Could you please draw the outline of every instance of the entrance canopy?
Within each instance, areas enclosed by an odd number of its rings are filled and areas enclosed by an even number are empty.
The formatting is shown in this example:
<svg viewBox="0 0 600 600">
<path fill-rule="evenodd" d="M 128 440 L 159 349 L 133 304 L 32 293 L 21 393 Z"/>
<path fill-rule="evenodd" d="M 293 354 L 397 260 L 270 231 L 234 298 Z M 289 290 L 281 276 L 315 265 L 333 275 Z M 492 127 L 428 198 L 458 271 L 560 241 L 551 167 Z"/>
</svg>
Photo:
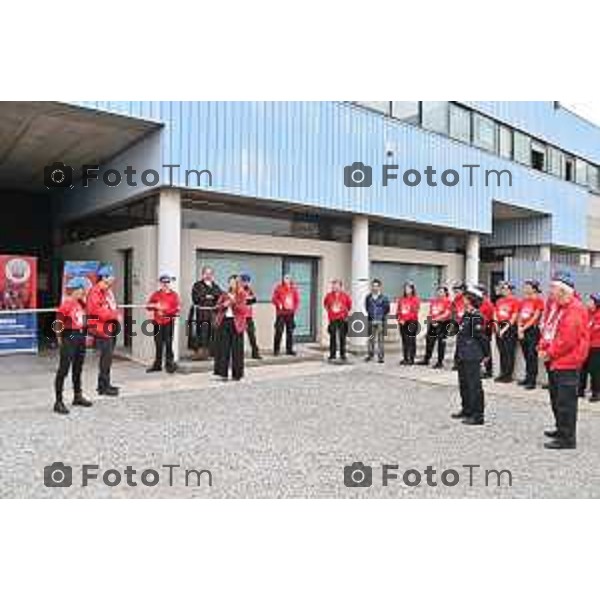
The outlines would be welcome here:
<svg viewBox="0 0 600 600">
<path fill-rule="evenodd" d="M 36 193 L 47 191 L 44 182 L 44 167 L 55 162 L 62 162 L 74 168 L 75 179 L 82 164 L 103 164 L 151 132 L 162 126 L 158 123 L 90 109 L 59 102 L 39 102 L 0 102 L 0 190 L 6 190 Z"/>
</svg>

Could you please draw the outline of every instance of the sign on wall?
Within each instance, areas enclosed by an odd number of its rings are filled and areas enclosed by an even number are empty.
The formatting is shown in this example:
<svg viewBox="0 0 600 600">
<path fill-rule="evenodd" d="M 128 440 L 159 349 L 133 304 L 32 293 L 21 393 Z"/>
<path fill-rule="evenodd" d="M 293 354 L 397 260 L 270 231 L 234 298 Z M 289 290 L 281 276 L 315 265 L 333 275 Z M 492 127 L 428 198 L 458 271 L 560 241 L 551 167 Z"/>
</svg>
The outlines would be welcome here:
<svg viewBox="0 0 600 600">
<path fill-rule="evenodd" d="M 20 352 L 37 352 L 38 347 L 37 324 L 37 313 L 20 312 L 37 308 L 37 259 L 33 257 L 12 255 L 0 255 L 0 310 L 4 311 L 0 315 L 0 354 L 4 354 Z M 11 310 L 20 311 L 15 313 L 5 312 Z"/>
</svg>

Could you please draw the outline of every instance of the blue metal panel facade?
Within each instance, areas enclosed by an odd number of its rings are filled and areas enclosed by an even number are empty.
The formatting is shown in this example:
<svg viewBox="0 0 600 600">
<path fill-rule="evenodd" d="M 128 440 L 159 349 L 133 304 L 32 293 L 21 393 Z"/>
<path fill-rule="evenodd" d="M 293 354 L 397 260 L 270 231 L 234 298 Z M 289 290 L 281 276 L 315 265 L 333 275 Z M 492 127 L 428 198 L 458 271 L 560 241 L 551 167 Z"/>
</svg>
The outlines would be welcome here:
<svg viewBox="0 0 600 600">
<path fill-rule="evenodd" d="M 553 101 L 461 101 L 462 103 L 502 121 L 574 154 L 587 159 L 600 166 L 600 128 L 592 123 L 563 108 L 556 109 Z"/>
<path fill-rule="evenodd" d="M 212 191 L 277 200 L 311 206 L 486 233 L 492 231 L 492 201 L 496 200 L 552 215 L 552 243 L 584 248 L 586 241 L 587 193 L 585 189 L 447 138 L 344 102 L 92 102 L 77 104 L 163 122 L 162 155 L 164 164 L 181 164 L 178 185 L 184 186 L 183 169 L 209 169 L 213 176 Z M 409 188 L 400 181 L 405 169 L 418 169 L 422 173 L 429 164 L 436 170 L 438 183 L 442 171 L 453 168 L 461 173 L 461 182 L 454 187 L 426 185 L 425 176 L 419 186 Z M 373 186 L 361 188 L 348 188 L 343 183 L 344 166 L 360 161 L 373 167 Z M 499 187 L 494 181 L 486 188 L 482 178 L 484 169 L 510 169 L 514 185 L 508 187 L 506 176 Z M 399 164 L 399 179 L 385 187 L 381 185 L 381 168 L 385 162 Z M 470 186 L 464 164 L 481 165 L 475 185 Z"/>
</svg>

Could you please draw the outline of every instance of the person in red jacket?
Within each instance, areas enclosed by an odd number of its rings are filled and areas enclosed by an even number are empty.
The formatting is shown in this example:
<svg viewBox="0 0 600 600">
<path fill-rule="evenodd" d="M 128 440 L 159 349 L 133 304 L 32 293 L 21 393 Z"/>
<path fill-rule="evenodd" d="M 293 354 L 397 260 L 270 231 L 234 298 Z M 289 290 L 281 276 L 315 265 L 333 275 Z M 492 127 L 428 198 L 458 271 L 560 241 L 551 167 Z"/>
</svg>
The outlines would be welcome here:
<svg viewBox="0 0 600 600">
<path fill-rule="evenodd" d="M 166 355 L 165 369 L 169 373 L 173 373 L 177 370 L 174 360 L 173 343 L 175 320 L 180 314 L 180 297 L 171 287 L 172 278 L 168 274 L 164 274 L 159 277 L 160 288 L 151 295 L 148 301 L 147 308 L 153 312 L 155 351 L 155 360 L 151 367 L 147 369 L 147 373 L 162 371 L 163 351 Z"/>
<path fill-rule="evenodd" d="M 589 317 L 590 342 L 588 355 L 580 374 L 580 380 L 578 396 L 584 398 L 588 376 L 591 380 L 591 386 L 592 394 L 589 400 L 591 402 L 596 402 L 600 401 L 600 294 L 596 293 L 590 295 L 590 300 L 588 305 Z"/>
<path fill-rule="evenodd" d="M 540 294 L 540 283 L 535 280 L 528 280 L 524 282 L 523 293 L 523 298 L 521 302 L 517 319 L 517 336 L 520 343 L 525 361 L 526 369 L 526 373 L 525 378 L 517 383 L 528 390 L 532 390 L 536 388 L 538 372 L 538 356 L 537 347 L 539 342 L 540 334 L 539 324 L 545 305 L 544 301 Z"/>
<path fill-rule="evenodd" d="M 214 362 L 214 373 L 227 382 L 230 369 L 233 381 L 239 381 L 244 376 L 244 338 L 247 325 L 247 296 L 240 281 L 238 275 L 231 275 L 228 281 L 228 290 L 219 296 L 216 307 L 215 323 L 216 331 L 216 342 Z"/>
<path fill-rule="evenodd" d="M 403 290 L 403 296 L 396 298 L 396 306 L 397 318 L 401 336 L 402 344 L 403 358 L 400 362 L 401 365 L 413 365 L 415 361 L 416 351 L 416 339 L 419 328 L 418 318 L 419 320 L 420 301 L 415 284 L 411 282 L 405 282 Z"/>
<path fill-rule="evenodd" d="M 457 333 L 465 313 L 465 301 L 464 294 L 467 288 L 466 284 L 462 282 L 458 282 L 452 288 L 453 295 L 452 304 L 452 317 L 455 333 Z M 457 347 L 455 347 L 455 351 L 452 370 L 458 370 Z"/>
<path fill-rule="evenodd" d="M 111 384 L 111 370 L 114 347 L 119 328 L 119 314 L 115 297 L 112 288 L 114 281 L 114 274 L 111 265 L 102 265 L 97 272 L 98 280 L 88 293 L 87 301 L 88 333 L 93 337 L 96 348 L 100 354 L 97 392 L 101 395 L 118 396 L 119 388 Z"/>
<path fill-rule="evenodd" d="M 483 321 L 483 340 L 485 352 L 484 362 L 483 360 L 484 370 L 481 379 L 487 379 L 493 377 L 493 366 L 491 344 L 492 331 L 495 311 L 494 305 L 489 296 L 487 289 L 484 285 L 476 285 L 477 289 L 481 292 L 483 298 L 479 308 Z"/>
<path fill-rule="evenodd" d="M 323 304 L 328 316 L 329 324 L 328 328 L 330 345 L 329 357 L 328 360 L 332 361 L 336 359 L 338 343 L 339 340 L 339 351 L 341 360 L 346 362 L 346 342 L 348 330 L 348 318 L 352 305 L 352 299 L 343 289 L 343 285 L 340 279 L 334 279 L 331 283 L 331 291 L 326 294 L 324 298 Z"/>
<path fill-rule="evenodd" d="M 500 372 L 499 376 L 495 378 L 495 382 L 508 383 L 512 381 L 514 369 L 517 337 L 517 320 L 519 312 L 520 302 L 513 294 L 514 286 L 511 282 L 505 281 L 500 284 L 499 289 L 501 296 L 496 302 L 495 318 L 496 324 L 496 340 L 498 349 L 500 356 Z"/>
<path fill-rule="evenodd" d="M 286 336 L 286 354 L 291 355 L 295 355 L 296 353 L 293 348 L 293 331 L 295 327 L 295 314 L 297 313 L 300 303 L 300 295 L 298 290 L 290 275 L 286 274 L 283 278 L 282 282 L 275 287 L 272 297 L 272 304 L 275 306 L 276 314 L 274 340 L 274 356 L 279 355 L 282 336 L 285 328 Z"/>
<path fill-rule="evenodd" d="M 86 350 L 85 317 L 85 303 L 86 279 L 81 277 L 74 277 L 66 283 L 67 294 L 57 311 L 57 316 L 54 326 L 58 327 L 57 331 L 60 347 L 60 355 L 59 364 L 55 379 L 55 397 L 54 412 L 64 415 L 69 414 L 69 409 L 64 405 L 63 396 L 64 382 L 70 368 L 71 370 L 74 397 L 73 406 L 89 407 L 93 404 L 82 395 L 82 372 Z"/>
<path fill-rule="evenodd" d="M 450 321 L 452 317 L 452 307 L 448 288 L 442 285 L 437 287 L 437 297 L 432 299 L 430 303 L 427 334 L 426 337 L 426 350 L 424 359 L 417 364 L 428 365 L 430 361 L 437 341 L 437 361 L 432 367 L 438 369 L 443 368 L 443 363 L 445 355 L 447 330 Z"/>
<path fill-rule="evenodd" d="M 247 314 L 247 322 L 246 331 L 251 348 L 251 355 L 253 359 L 262 360 L 256 336 L 256 325 L 253 312 L 253 305 L 257 303 L 257 297 L 251 285 L 251 276 L 246 273 L 240 274 L 240 281 L 246 294 Z"/>
<path fill-rule="evenodd" d="M 553 279 L 550 292 L 556 305 L 552 315 L 546 320 L 538 349 L 539 355 L 547 365 L 549 376 L 549 389 L 552 409 L 557 429 L 544 432 L 546 436 L 554 439 L 544 444 L 547 449 L 571 449 L 576 447 L 577 397 L 580 370 L 587 356 L 589 347 L 589 329 L 587 309 L 574 294 L 574 282 L 568 274 L 556 274 Z"/>
</svg>

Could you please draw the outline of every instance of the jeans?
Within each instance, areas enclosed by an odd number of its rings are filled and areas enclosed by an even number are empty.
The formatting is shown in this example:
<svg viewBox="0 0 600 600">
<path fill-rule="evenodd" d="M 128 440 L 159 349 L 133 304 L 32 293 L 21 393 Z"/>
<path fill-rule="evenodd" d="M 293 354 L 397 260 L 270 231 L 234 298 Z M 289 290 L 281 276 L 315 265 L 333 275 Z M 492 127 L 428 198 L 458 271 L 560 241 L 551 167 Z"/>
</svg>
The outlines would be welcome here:
<svg viewBox="0 0 600 600">
<path fill-rule="evenodd" d="M 500 376 L 512 378 L 514 370 L 516 346 L 516 326 L 510 326 L 509 330 L 506 330 L 503 336 L 497 335 L 496 339 L 500 357 Z"/>
<path fill-rule="evenodd" d="M 275 325 L 274 344 L 274 354 L 279 354 L 281 343 L 284 328 L 286 333 L 286 352 L 290 355 L 293 351 L 293 330 L 295 327 L 294 314 L 281 314 L 276 317 Z"/>
<path fill-rule="evenodd" d="M 408 321 L 400 326 L 400 330 L 402 343 L 403 358 L 405 362 L 414 363 L 416 355 L 416 340 L 418 329 L 418 321 Z"/>
<path fill-rule="evenodd" d="M 99 362 L 99 368 L 98 383 L 97 387 L 98 391 L 103 391 L 111 386 L 111 370 L 114 348 L 116 342 L 116 338 L 107 338 L 95 337 L 95 346 L 100 355 Z"/>
<path fill-rule="evenodd" d="M 333 359 L 336 357 L 338 344 L 339 340 L 339 346 L 340 356 L 343 360 L 346 356 L 346 342 L 348 327 L 347 321 L 339 319 L 330 322 L 328 329 L 329 333 L 330 348 L 329 357 Z"/>
<path fill-rule="evenodd" d="M 377 352 L 378 359 L 383 360 L 384 358 L 384 349 L 385 323 L 378 321 L 369 321 L 368 334 L 368 356 L 373 358 L 376 350 Z"/>
<path fill-rule="evenodd" d="M 428 364 L 432 356 L 434 348 L 437 341 L 437 363 L 442 364 L 445 358 L 446 344 L 446 332 L 447 322 L 431 322 L 428 326 L 426 337 L 426 345 L 425 360 Z"/>
<path fill-rule="evenodd" d="M 73 390 L 76 396 L 80 394 L 82 390 L 81 377 L 86 351 L 86 336 L 81 332 L 69 330 L 64 330 L 62 334 L 62 342 L 60 348 L 60 353 L 59 364 L 55 379 L 55 388 L 56 400 L 62 400 L 64 381 L 70 369 L 72 378 Z"/>
<path fill-rule="evenodd" d="M 172 320 L 169 323 L 161 325 L 156 325 L 158 328 L 158 333 L 154 336 L 155 348 L 156 352 L 155 357 L 155 366 L 162 367 L 163 353 L 164 349 L 166 353 L 166 364 L 167 368 L 174 366 L 173 339 L 174 329 L 174 324 Z"/>
<path fill-rule="evenodd" d="M 526 365 L 526 372 L 525 381 L 529 384 L 535 384 L 537 379 L 538 371 L 538 355 L 537 346 L 540 336 L 539 328 L 536 326 L 532 326 L 525 330 L 523 339 L 520 342 Z"/>
</svg>

